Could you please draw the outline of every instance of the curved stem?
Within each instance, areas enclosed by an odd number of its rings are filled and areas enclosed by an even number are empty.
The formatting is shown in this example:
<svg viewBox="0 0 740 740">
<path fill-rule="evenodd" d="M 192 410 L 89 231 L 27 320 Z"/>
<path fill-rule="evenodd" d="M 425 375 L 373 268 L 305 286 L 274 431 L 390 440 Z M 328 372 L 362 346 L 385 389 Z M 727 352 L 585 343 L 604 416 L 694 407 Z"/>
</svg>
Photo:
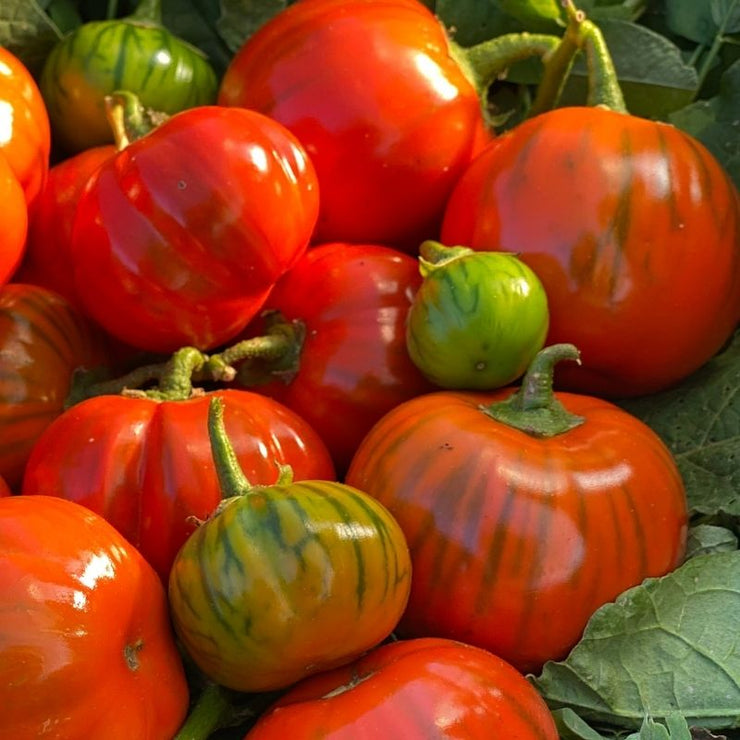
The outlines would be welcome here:
<svg viewBox="0 0 740 740">
<path fill-rule="evenodd" d="M 183 724 L 175 736 L 173 740 L 207 740 L 215 731 L 231 724 L 235 712 L 227 689 L 215 683 L 210 683 L 205 686 Z"/>
<path fill-rule="evenodd" d="M 613 62 L 602 33 L 598 26 L 587 19 L 585 13 L 575 7 L 573 0 L 563 0 L 567 21 L 566 30 L 556 49 L 543 58 L 544 70 L 535 98 L 528 114 L 531 117 L 552 109 L 556 106 L 576 55 L 580 50 L 585 54 L 588 73 L 588 96 L 587 105 L 592 106 L 603 106 L 618 112 L 626 112 L 626 107 Z"/>
<path fill-rule="evenodd" d="M 581 23 L 584 15 L 579 12 L 572 16 L 569 13 L 569 20 L 564 35 L 555 49 L 543 58 L 544 71 L 536 92 L 535 98 L 529 110 L 528 116 L 532 117 L 554 108 L 559 100 L 571 69 L 574 59 L 581 47 Z"/>
<path fill-rule="evenodd" d="M 136 94 L 125 90 L 118 90 L 104 97 L 105 112 L 107 119 L 112 130 L 116 147 L 120 152 L 133 142 L 141 138 L 160 125 L 168 118 L 167 114 L 144 107 Z"/>
<path fill-rule="evenodd" d="M 160 379 L 166 367 L 166 363 L 158 363 L 145 365 L 135 369 L 124 375 L 114 379 L 98 380 L 98 371 L 86 372 L 76 372 L 73 376 L 71 389 L 65 401 L 64 407 L 68 408 L 86 399 L 102 395 L 119 395 L 127 389 L 140 388 Z"/>
<path fill-rule="evenodd" d="M 144 396 L 157 400 L 185 400 L 193 395 L 193 384 L 192 380 L 194 373 L 202 368 L 207 359 L 205 355 L 194 347 L 186 347 L 176 351 L 165 365 L 159 378 L 158 389 L 143 392 Z"/>
<path fill-rule="evenodd" d="M 476 87 L 482 100 L 485 100 L 488 89 L 496 79 L 504 75 L 512 64 L 533 57 L 544 58 L 558 46 L 560 39 L 553 35 L 522 32 L 502 35 L 470 47 L 464 48 L 450 41 L 451 54 L 459 64 Z"/>
<path fill-rule="evenodd" d="M 482 407 L 482 411 L 497 421 L 536 437 L 551 437 L 565 432 L 583 423 L 585 419 L 569 412 L 554 395 L 553 386 L 554 365 L 563 360 L 572 360 L 580 363 L 580 354 L 574 345 L 562 343 L 548 346 L 538 353 L 525 374 L 519 389 L 506 400 Z"/>
<path fill-rule="evenodd" d="M 240 466 L 234 449 L 227 435 L 223 419 L 223 400 L 217 396 L 213 396 L 210 401 L 208 415 L 208 429 L 212 453 L 218 477 L 221 493 L 223 500 L 247 494 L 253 487 L 244 474 Z"/>
<path fill-rule="evenodd" d="M 623 113 L 627 112 L 626 106 L 613 62 L 604 38 L 598 26 L 589 21 L 583 21 L 583 49 L 586 55 L 588 74 L 588 96 L 587 105 L 592 106 L 602 106 L 614 111 Z"/>
<path fill-rule="evenodd" d="M 136 8 L 126 19 L 153 25 L 162 25 L 162 17 L 161 0 L 140 0 Z"/>
</svg>

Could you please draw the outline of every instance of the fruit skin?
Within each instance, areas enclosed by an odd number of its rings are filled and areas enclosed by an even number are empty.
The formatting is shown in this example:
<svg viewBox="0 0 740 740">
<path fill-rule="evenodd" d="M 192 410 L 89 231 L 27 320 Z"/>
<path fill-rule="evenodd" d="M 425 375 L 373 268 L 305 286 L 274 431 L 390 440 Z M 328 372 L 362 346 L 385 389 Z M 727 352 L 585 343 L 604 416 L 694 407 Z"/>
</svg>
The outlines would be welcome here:
<svg viewBox="0 0 740 740">
<path fill-rule="evenodd" d="M 370 244 L 331 243 L 313 246 L 275 286 L 264 306 L 265 310 L 278 311 L 288 321 L 299 320 L 305 325 L 305 334 L 295 373 L 281 376 L 254 388 L 286 404 L 307 420 L 318 432 L 329 448 L 339 476 L 343 475 L 357 446 L 370 428 L 384 413 L 403 401 L 434 388 L 411 362 L 405 347 L 405 320 L 415 292 L 421 281 L 416 262 L 411 256 L 392 248 Z M 242 336 L 258 336 L 264 333 L 263 321 L 254 321 Z M 242 382 L 241 372 L 235 383 Z M 242 381 L 248 385 L 251 378 Z"/>
<path fill-rule="evenodd" d="M 74 370 L 82 366 L 89 370 L 103 365 L 107 355 L 105 341 L 93 325 L 62 296 L 43 287 L 28 284 L 10 283 L 0 287 L 0 353 L 3 369 L 0 379 L 0 473 L 13 490 L 19 488 L 27 461 L 32 449 L 42 432 L 63 412 L 65 400 L 70 390 Z"/>
<path fill-rule="evenodd" d="M 700 143 L 672 126 L 600 108 L 572 107 L 550 111 L 527 121 L 498 139 L 461 176 L 447 204 L 441 234 L 443 244 L 464 244 L 475 249 L 514 252 L 538 274 L 548 295 L 551 325 L 546 343 L 572 342 L 581 350 L 583 365 L 563 367 L 555 379 L 559 388 L 616 398 L 649 394 L 670 387 L 692 373 L 722 347 L 740 320 L 740 197 L 725 171 Z"/>
<path fill-rule="evenodd" d="M 420 267 L 424 278 L 408 312 L 406 326 L 406 344 L 411 360 L 435 386 L 451 389 L 491 389 L 507 385 L 521 376 L 544 344 L 549 318 L 546 293 L 536 274 L 515 255 L 492 252 L 478 252 L 462 247 L 445 248 L 438 244 L 426 242 L 421 245 Z"/>
<path fill-rule="evenodd" d="M 0 153 L 5 156 L 23 191 L 27 205 L 31 208 L 44 183 L 49 167 L 51 140 L 49 117 L 42 95 L 31 73 L 19 59 L 7 49 L 0 46 Z M 3 210 L 7 209 L 7 201 L 3 200 Z"/>
<path fill-rule="evenodd" d="M 463 643 L 437 638 L 418 638 L 387 643 L 371 651 L 353 663 L 307 679 L 290 689 L 261 717 L 245 736 L 243 740 L 277 740 L 288 737 L 298 740 L 321 737 L 327 740 L 370 740 L 384 735 L 412 740 L 427 740 L 431 738 L 467 738 L 471 740 L 513 739 L 522 740 L 557 740 L 558 736 L 553 719 L 543 699 L 521 674 L 495 655 Z"/>
<path fill-rule="evenodd" d="M 2 217 L 0 221 L 0 285 L 6 284 L 14 275 L 24 255 L 28 228 L 28 209 L 23 190 L 8 162 L 0 151 L 0 201 L 3 205 Z"/>
<path fill-rule="evenodd" d="M 187 712 L 189 695 L 183 667 L 170 627 L 165 594 L 158 577 L 137 551 L 100 517 L 76 504 L 59 498 L 14 496 L 0 499 L 0 540 L 3 544 L 0 568 L 0 703 L 3 707 L 0 735 L 17 740 L 34 740 L 41 737 L 69 740 L 96 737 L 117 740 L 135 737 L 144 740 L 167 740 L 173 737 Z"/>
<path fill-rule="evenodd" d="M 338 241 L 382 244 L 414 253 L 423 239 L 436 237 L 441 214 L 452 187 L 482 141 L 487 141 L 478 93 L 451 55 L 446 31 L 426 6 L 415 0 L 396 0 L 380 3 L 370 0 L 301 0 L 276 15 L 245 42 L 232 59 L 220 84 L 218 104 L 249 108 L 265 113 L 290 129 L 305 146 L 316 167 L 321 190 L 321 209 L 314 242 L 319 243 Z"/>
<path fill-rule="evenodd" d="M 247 391 L 221 390 L 180 401 L 162 401 L 113 395 L 93 397 L 70 408 L 43 432 L 31 452 L 21 487 L 22 494 L 49 494 L 75 501 L 104 517 L 144 555 L 166 584 L 175 555 L 200 520 L 206 519 L 220 505 L 221 493 L 212 459 L 207 430 L 208 402 L 215 395 L 227 401 L 227 422 L 241 466 L 255 483 L 272 483 L 278 478 L 278 464 L 291 464 L 296 478 L 334 478 L 334 468 L 328 451 L 315 431 L 303 419 L 274 400 Z"/>
<path fill-rule="evenodd" d="M 590 396 L 561 392 L 554 395 L 569 412 L 586 419 L 581 425 L 551 437 L 536 437 L 491 418 L 485 408 L 511 396 L 516 389 L 506 388 L 491 392 L 441 391 L 411 399 L 386 414 L 363 440 L 346 474 L 346 482 L 376 497 L 398 520 L 409 542 L 414 575 L 408 607 L 397 630 L 404 637 L 437 636 L 453 638 L 488 649 L 524 672 L 537 673 L 545 661 L 563 659 L 578 640 L 586 623 L 596 608 L 647 577 L 664 575 L 680 564 L 685 552 L 688 515 L 683 483 L 670 452 L 651 429 L 610 402 Z"/>
<path fill-rule="evenodd" d="M 114 336 L 133 347 L 166 354 L 188 345 L 204 350 L 229 341 L 257 314 L 277 279 L 306 251 L 318 214 L 318 189 L 314 169 L 304 149 L 286 128 L 254 111 L 203 105 L 178 113 L 104 162 L 91 177 L 79 201 L 72 232 L 72 255 L 76 290 L 87 312 Z"/>
<path fill-rule="evenodd" d="M 74 283 L 71 255 L 71 234 L 78 201 L 87 182 L 98 166 L 115 154 L 116 148 L 111 144 L 90 148 L 54 164 L 49 170 L 45 184 L 37 198 L 33 215 L 30 221 L 23 261 L 13 277 L 15 282 L 24 282 L 42 286 L 57 292 L 77 308 L 83 311 Z"/>
<path fill-rule="evenodd" d="M 160 24 L 129 18 L 86 22 L 60 40 L 47 56 L 39 82 L 49 113 L 55 142 L 70 155 L 92 147 L 113 142 L 113 134 L 105 113 L 104 97 L 118 90 L 127 90 L 136 93 L 144 106 L 170 115 L 189 108 L 215 103 L 218 85 L 217 76 L 204 54 L 196 48 L 176 37 Z"/>
</svg>

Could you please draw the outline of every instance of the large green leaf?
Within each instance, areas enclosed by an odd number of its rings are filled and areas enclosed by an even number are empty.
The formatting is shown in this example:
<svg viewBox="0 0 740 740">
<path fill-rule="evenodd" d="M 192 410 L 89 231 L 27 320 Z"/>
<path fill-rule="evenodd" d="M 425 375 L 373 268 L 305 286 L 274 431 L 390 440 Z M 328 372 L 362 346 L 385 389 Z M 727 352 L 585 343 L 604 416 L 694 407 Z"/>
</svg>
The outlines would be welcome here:
<svg viewBox="0 0 740 740">
<path fill-rule="evenodd" d="M 0 5 L 0 46 L 4 46 L 13 53 L 35 74 L 39 72 L 49 52 L 63 34 L 43 9 L 35 0 L 1 0 Z"/>
<path fill-rule="evenodd" d="M 233 55 L 226 42 L 221 35 L 218 26 L 218 20 L 221 13 L 221 0 L 162 0 L 163 23 L 172 33 L 197 47 L 203 51 L 219 76 L 223 73 Z"/>
<path fill-rule="evenodd" d="M 596 611 L 589 622 L 581 640 L 565 661 L 547 663 L 533 683 L 553 708 L 569 707 L 587 721 L 638 730 L 647 714 L 657 720 L 673 717 L 677 711 L 692 725 L 712 729 L 740 727 L 740 551 L 694 557 L 668 576 L 647 580 Z"/>
<path fill-rule="evenodd" d="M 727 171 L 737 186 L 740 187 L 740 59 L 731 65 L 721 76 L 719 94 L 708 100 L 698 101 L 672 113 L 669 117 L 670 122 L 699 139 L 714 155 Z"/>
<path fill-rule="evenodd" d="M 740 333 L 726 349 L 678 387 L 649 397 L 622 402 L 622 406 L 639 417 L 658 433 L 674 454 L 686 486 L 691 513 L 707 516 L 722 514 L 732 517 L 740 517 Z"/>
<path fill-rule="evenodd" d="M 248 37 L 252 35 L 258 28 L 273 16 L 288 6 L 290 0 L 221 0 L 222 11 L 217 23 L 217 29 L 231 52 L 236 52 Z"/>
<path fill-rule="evenodd" d="M 434 5 L 434 11 L 454 38 L 457 43 L 463 46 L 470 46 L 503 34 L 522 30 L 522 25 L 514 18 L 504 11 L 498 0 L 438 0 Z"/>
</svg>

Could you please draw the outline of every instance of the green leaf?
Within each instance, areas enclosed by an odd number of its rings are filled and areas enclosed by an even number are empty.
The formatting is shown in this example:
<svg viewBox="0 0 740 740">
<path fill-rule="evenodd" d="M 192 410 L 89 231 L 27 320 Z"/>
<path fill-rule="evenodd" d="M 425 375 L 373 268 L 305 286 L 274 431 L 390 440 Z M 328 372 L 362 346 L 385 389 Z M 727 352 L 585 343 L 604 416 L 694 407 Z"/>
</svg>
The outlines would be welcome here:
<svg viewBox="0 0 740 740">
<path fill-rule="evenodd" d="M 724 167 L 737 186 L 740 187 L 740 60 L 737 60 L 725 71 L 720 80 L 718 95 L 708 100 L 698 101 L 668 115 L 670 122 L 693 136 L 703 143 Z"/>
<path fill-rule="evenodd" d="M 172 33 L 202 50 L 220 78 L 228 64 L 233 54 L 220 34 L 218 27 L 218 19 L 221 12 L 221 0 L 162 0 L 163 23 Z"/>
<path fill-rule="evenodd" d="M 722 34 L 731 34 L 740 32 L 740 0 L 710 0 L 710 13 L 713 21 Z"/>
<path fill-rule="evenodd" d="M 557 709 L 552 712 L 553 717 L 555 721 L 560 740 L 604 740 L 603 736 L 597 732 L 580 717 L 569 707 Z"/>
<path fill-rule="evenodd" d="M 503 10 L 498 0 L 436 0 L 434 11 L 454 38 L 457 43 L 463 46 L 470 46 L 506 33 L 519 31 L 523 28 L 519 22 Z"/>
<path fill-rule="evenodd" d="M 35 0 L 2 0 L 0 7 L 0 45 L 5 47 L 19 58 L 33 74 L 38 74 L 49 52 L 63 34 Z"/>
<path fill-rule="evenodd" d="M 679 714 L 674 714 L 669 716 L 666 720 L 666 725 L 656 722 L 651 718 L 646 717 L 638 733 L 631 734 L 624 740 L 692 740 L 689 728 L 684 718 Z"/>
<path fill-rule="evenodd" d="M 728 552 L 738 549 L 738 538 L 732 531 L 724 527 L 707 524 L 700 524 L 690 528 L 688 537 L 686 558 L 718 552 Z"/>
<path fill-rule="evenodd" d="M 541 26 L 548 27 L 561 20 L 563 16 L 562 3 L 558 0 L 500 0 L 499 4 L 502 10 L 526 25 L 531 29 L 535 29 Z"/>
<path fill-rule="evenodd" d="M 665 14 L 665 21 L 671 32 L 697 43 L 711 44 L 718 31 L 718 26 L 713 17 L 711 2 L 692 0 L 664 0 Z"/>
<path fill-rule="evenodd" d="M 288 0 L 222 0 L 222 11 L 216 25 L 219 33 L 230 50 L 234 52 L 240 48 L 246 39 L 268 20 L 289 5 Z"/>
<path fill-rule="evenodd" d="M 740 334 L 736 334 L 729 346 L 678 387 L 652 396 L 621 402 L 621 406 L 647 423 L 665 442 L 675 457 L 686 487 L 688 501 L 691 513 L 706 516 L 725 515 L 729 517 L 740 517 Z"/>
<path fill-rule="evenodd" d="M 660 720 L 680 712 L 689 724 L 710 729 L 740 727 L 740 551 L 694 557 L 666 577 L 649 579 L 597 610 L 590 620 L 582 638 L 565 661 L 547 663 L 539 677 L 531 680 L 552 708 L 570 707 L 587 721 L 638 730 L 646 715 Z"/>
</svg>

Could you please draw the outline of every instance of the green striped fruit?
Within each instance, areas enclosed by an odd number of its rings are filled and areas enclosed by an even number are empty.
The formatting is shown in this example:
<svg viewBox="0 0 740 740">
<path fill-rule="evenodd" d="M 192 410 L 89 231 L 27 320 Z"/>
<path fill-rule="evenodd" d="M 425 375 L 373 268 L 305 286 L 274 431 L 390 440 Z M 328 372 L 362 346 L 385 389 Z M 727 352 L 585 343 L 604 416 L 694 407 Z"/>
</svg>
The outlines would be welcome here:
<svg viewBox="0 0 740 740">
<path fill-rule="evenodd" d="M 305 676 L 347 663 L 386 638 L 395 627 L 407 603 L 410 586 L 410 556 L 402 530 L 382 504 L 355 488 L 334 481 L 278 481 L 275 485 L 250 487 L 232 461 L 229 442 L 223 434 L 221 402 L 214 400 L 209 418 L 215 459 L 223 490 L 242 492 L 225 499 L 213 516 L 199 526 L 182 547 L 170 572 L 169 593 L 173 622 L 180 640 L 198 667 L 215 682 L 238 691 L 262 691 L 284 688 Z M 225 462 L 242 479 L 229 482 L 224 473 Z"/>
<path fill-rule="evenodd" d="M 201 51 L 175 36 L 160 24 L 159 2 L 142 2 L 135 14 L 125 18 L 90 22 L 81 25 L 58 42 L 47 58 L 40 77 L 39 85 L 48 110 L 55 142 L 69 153 L 112 142 L 113 134 L 105 112 L 104 97 L 117 90 L 126 90 L 136 94 L 144 107 L 171 114 L 188 108 L 215 103 L 218 82 L 216 73 Z"/>
<path fill-rule="evenodd" d="M 408 352 L 413 362 L 429 380 L 440 387 L 451 389 L 493 389 L 509 384 L 521 376 L 544 344 L 549 324 L 549 313 L 546 293 L 537 275 L 514 254 L 498 252 L 477 252 L 464 247 L 446 247 L 428 240 L 420 246 L 420 269 L 424 279 L 414 298 L 407 317 L 406 338 Z"/>
</svg>

